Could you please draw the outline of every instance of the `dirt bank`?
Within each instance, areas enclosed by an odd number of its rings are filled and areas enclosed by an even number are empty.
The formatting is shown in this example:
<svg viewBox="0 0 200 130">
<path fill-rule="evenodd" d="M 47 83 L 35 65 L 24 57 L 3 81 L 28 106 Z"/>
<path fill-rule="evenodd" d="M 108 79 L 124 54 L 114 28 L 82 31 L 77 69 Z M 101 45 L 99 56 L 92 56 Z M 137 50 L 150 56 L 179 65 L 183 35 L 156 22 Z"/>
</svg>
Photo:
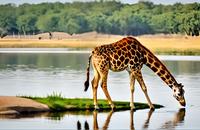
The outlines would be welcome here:
<svg viewBox="0 0 200 130">
<path fill-rule="evenodd" d="M 11 96 L 0 96 L 0 115 L 18 114 L 26 113 L 41 112 L 46 111 L 50 111 L 49 107 L 47 105 L 40 103 L 37 102 L 30 99 L 23 98 Z"/>
</svg>

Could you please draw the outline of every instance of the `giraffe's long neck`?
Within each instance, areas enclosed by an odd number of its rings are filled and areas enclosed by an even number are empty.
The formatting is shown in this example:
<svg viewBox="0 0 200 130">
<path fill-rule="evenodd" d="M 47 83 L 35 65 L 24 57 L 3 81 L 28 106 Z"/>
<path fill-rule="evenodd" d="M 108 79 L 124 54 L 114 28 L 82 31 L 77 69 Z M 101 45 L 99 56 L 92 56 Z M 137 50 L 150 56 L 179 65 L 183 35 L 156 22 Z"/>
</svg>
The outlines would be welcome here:
<svg viewBox="0 0 200 130">
<path fill-rule="evenodd" d="M 171 89 L 172 87 L 177 85 L 178 84 L 174 77 L 173 76 L 162 62 L 149 50 L 145 47 L 144 46 L 141 48 L 145 48 L 143 49 L 144 57 L 144 63 L 156 73 Z"/>
</svg>

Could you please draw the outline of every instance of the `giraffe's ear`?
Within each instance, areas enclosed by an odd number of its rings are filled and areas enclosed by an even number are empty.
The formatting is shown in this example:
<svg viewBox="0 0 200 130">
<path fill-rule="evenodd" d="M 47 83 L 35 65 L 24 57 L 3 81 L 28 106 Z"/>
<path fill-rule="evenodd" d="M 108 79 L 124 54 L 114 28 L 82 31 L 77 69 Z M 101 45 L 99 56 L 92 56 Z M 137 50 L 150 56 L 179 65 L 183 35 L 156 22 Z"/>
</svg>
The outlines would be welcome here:
<svg viewBox="0 0 200 130">
<path fill-rule="evenodd" d="M 182 83 L 177 84 L 180 85 L 178 86 L 183 88 L 184 86 L 183 87 Z"/>
</svg>

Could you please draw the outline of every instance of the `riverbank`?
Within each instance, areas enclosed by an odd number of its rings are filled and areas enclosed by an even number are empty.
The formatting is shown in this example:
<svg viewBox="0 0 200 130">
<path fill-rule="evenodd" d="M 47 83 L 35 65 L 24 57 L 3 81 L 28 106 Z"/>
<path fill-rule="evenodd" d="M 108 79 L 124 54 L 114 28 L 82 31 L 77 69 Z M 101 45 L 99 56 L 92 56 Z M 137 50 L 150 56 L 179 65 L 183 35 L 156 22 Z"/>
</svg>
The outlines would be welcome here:
<svg viewBox="0 0 200 130">
<path fill-rule="evenodd" d="M 88 34 L 83 34 L 71 36 L 61 39 L 57 38 L 51 39 L 44 38 L 46 39 L 40 39 L 40 40 L 36 38 L 31 39 L 27 38 L 10 38 L 0 39 L 0 48 L 81 48 L 79 49 L 88 48 L 93 48 L 100 45 L 112 43 L 117 41 L 121 39 L 126 36 L 114 35 L 99 34 L 93 33 L 86 33 Z M 140 36 L 136 37 L 140 42 L 155 53 L 158 54 L 163 54 L 184 55 L 200 55 L 200 37 L 190 37 L 182 35 L 143 35 L 145 36 Z"/>
<path fill-rule="evenodd" d="M 94 110 L 93 101 L 92 99 L 79 98 L 71 99 L 59 97 L 54 97 L 52 96 L 43 98 L 39 97 L 24 97 L 4 96 L 0 96 L 0 115 L 23 114 L 26 113 L 47 112 L 46 111 L 56 112 L 65 111 L 81 111 L 90 110 L 88 111 Z M 123 110 L 130 110 L 129 102 L 127 102 L 115 101 L 116 109 L 115 108 L 116 111 Z M 99 102 L 99 107 L 100 107 L 102 111 L 106 111 L 110 110 L 110 106 L 108 104 L 106 100 L 98 100 Z M 141 103 L 135 103 L 136 110 L 149 108 L 147 104 Z M 163 107 L 163 106 L 155 104 L 155 108 L 159 108 Z"/>
<path fill-rule="evenodd" d="M 50 108 L 46 105 L 30 99 L 18 97 L 10 96 L 0 96 L 0 115 L 8 115 L 17 114 L 17 115 L 19 114 L 26 113 L 41 112 L 50 111 Z"/>
</svg>

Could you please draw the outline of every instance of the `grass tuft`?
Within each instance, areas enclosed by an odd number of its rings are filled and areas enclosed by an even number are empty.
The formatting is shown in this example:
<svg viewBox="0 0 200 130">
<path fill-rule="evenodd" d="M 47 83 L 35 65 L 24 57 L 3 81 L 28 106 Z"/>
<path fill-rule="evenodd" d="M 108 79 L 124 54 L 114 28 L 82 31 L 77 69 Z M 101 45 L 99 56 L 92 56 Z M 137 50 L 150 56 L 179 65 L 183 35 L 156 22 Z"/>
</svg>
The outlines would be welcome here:
<svg viewBox="0 0 200 130">
<path fill-rule="evenodd" d="M 61 93 L 59 93 L 53 92 L 52 94 L 48 95 L 47 96 L 48 99 L 51 100 L 57 100 L 58 99 L 59 100 L 64 99 L 64 98 Z"/>
</svg>

